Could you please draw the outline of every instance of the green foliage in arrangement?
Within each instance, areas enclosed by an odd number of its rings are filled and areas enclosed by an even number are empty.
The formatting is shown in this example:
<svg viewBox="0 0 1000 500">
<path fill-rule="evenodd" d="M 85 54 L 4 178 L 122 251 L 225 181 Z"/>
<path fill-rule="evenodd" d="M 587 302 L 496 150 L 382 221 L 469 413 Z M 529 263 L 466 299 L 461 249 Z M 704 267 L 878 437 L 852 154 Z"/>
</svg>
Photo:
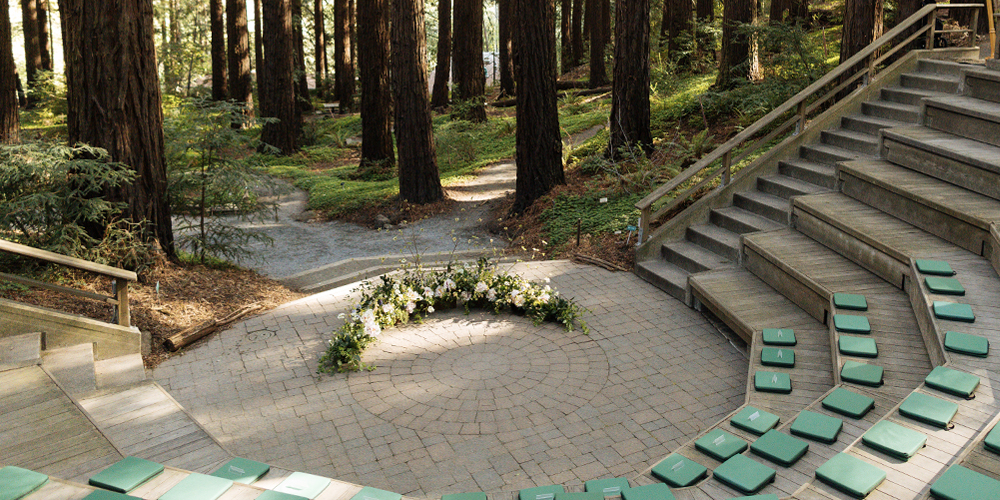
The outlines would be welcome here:
<svg viewBox="0 0 1000 500">
<path fill-rule="evenodd" d="M 559 322 L 570 332 L 578 325 L 586 335 L 590 331 L 582 317 L 586 310 L 571 299 L 565 299 L 547 285 L 530 282 L 518 276 L 497 270 L 497 265 L 482 257 L 474 266 L 449 265 L 445 270 L 431 271 L 416 267 L 407 268 L 381 277 L 381 283 L 366 281 L 360 287 L 361 298 L 349 314 L 341 314 L 348 322 L 335 332 L 319 362 L 319 371 L 325 373 L 366 370 L 375 369 L 362 361 L 361 357 L 365 349 L 376 341 L 384 329 L 412 321 L 420 321 L 437 309 L 462 305 L 467 313 L 473 309 L 485 309 L 497 314 L 508 311 L 528 317 L 537 325 L 546 322 Z"/>
</svg>

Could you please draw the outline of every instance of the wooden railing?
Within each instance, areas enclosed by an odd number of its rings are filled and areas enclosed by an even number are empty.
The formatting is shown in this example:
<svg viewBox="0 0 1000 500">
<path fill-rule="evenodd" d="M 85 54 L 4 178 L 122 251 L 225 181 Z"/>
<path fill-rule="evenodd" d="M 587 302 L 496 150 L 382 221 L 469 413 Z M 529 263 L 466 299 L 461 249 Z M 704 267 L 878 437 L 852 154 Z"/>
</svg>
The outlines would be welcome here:
<svg viewBox="0 0 1000 500">
<path fill-rule="evenodd" d="M 638 230 L 640 245 L 650 238 L 650 224 L 679 207 L 699 191 L 721 179 L 721 185 L 729 185 L 733 174 L 733 166 L 758 153 L 772 140 L 788 133 L 799 134 L 808 128 L 810 114 L 842 99 L 841 93 L 863 78 L 864 85 L 876 79 L 882 63 L 921 37 L 925 37 L 926 49 L 933 49 L 935 37 L 945 33 L 970 32 L 970 40 L 974 43 L 979 11 L 984 4 L 932 4 L 924 7 L 827 74 L 745 129 L 724 144 L 702 158 L 637 203 L 635 207 L 641 211 Z M 935 21 L 939 9 L 953 9 L 976 8 L 970 29 L 935 30 Z M 689 182 L 694 182 L 681 193 L 670 196 Z M 862 69 L 853 74 L 848 73 L 863 64 Z M 792 115 L 779 123 L 788 114 Z"/>
<path fill-rule="evenodd" d="M 131 327 L 128 294 L 129 282 L 137 282 L 137 274 L 133 272 L 63 255 L 0 239 L 0 251 L 93 273 L 115 279 L 115 296 L 108 296 L 6 273 L 0 273 L 0 279 L 40 288 L 51 290 L 95 300 L 116 306 L 117 314 L 116 320 L 117 324 L 126 327 Z"/>
</svg>

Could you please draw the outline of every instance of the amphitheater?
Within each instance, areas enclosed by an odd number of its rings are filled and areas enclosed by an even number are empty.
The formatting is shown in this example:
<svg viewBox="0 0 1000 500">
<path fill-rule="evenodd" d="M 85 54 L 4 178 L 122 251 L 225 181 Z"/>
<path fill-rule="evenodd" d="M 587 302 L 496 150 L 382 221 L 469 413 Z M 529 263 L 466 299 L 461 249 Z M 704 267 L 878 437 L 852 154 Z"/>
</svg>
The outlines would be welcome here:
<svg viewBox="0 0 1000 500">
<path fill-rule="evenodd" d="M 322 292 L 241 323 L 147 373 L 141 362 L 142 334 L 133 328 L 90 321 L 0 301 L 0 499 L 324 499 L 563 500 L 778 499 L 1000 499 L 1000 402 L 994 390 L 1000 315 L 1000 69 L 969 48 L 913 50 L 862 69 L 860 88 L 824 106 L 797 97 L 787 104 L 795 131 L 730 175 L 728 149 L 721 183 L 679 215 L 644 234 L 635 273 L 615 273 L 562 261 L 518 263 L 514 270 L 531 279 L 550 278 L 554 286 L 589 309 L 590 336 L 507 316 L 450 312 L 388 332 L 367 359 L 379 368 L 347 376 L 316 376 L 316 357 L 352 298 L 343 288 Z M 839 94 L 837 73 L 802 95 Z"/>
</svg>

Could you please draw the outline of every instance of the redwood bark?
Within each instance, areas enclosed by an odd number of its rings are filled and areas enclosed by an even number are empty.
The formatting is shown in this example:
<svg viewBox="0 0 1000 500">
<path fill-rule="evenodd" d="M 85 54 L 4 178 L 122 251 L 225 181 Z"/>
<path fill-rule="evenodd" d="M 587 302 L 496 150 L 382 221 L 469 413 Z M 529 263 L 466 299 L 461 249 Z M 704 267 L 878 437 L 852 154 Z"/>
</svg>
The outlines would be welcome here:
<svg viewBox="0 0 1000 500">
<path fill-rule="evenodd" d="M 340 113 L 348 112 L 353 106 L 354 82 L 353 69 L 351 65 L 350 48 L 350 26 L 349 5 L 347 0 L 334 0 L 334 37 L 335 45 L 334 52 L 335 74 L 335 93 L 340 105 Z"/>
<path fill-rule="evenodd" d="M 41 56 L 39 44 L 37 11 L 35 0 L 21 0 L 22 24 L 24 39 L 26 79 L 28 90 L 28 101 L 30 106 L 34 101 L 33 89 L 37 81 L 37 73 L 41 68 Z"/>
<path fill-rule="evenodd" d="M 784 22 L 792 24 L 799 23 L 807 24 L 809 20 L 808 13 L 808 4 L 807 0 L 772 0 L 769 15 L 769 21 L 773 23 L 778 22 Z"/>
<path fill-rule="evenodd" d="M 686 48 L 695 41 L 691 32 L 693 27 L 694 6 L 691 0 L 664 0 L 663 21 L 661 28 L 661 47 L 666 40 L 669 57 L 678 62 L 680 66 L 686 66 L 688 57 L 680 57 L 678 52 Z M 617 41 L 618 31 L 616 27 L 616 43 Z M 688 43 L 687 47 L 683 45 Z"/>
<path fill-rule="evenodd" d="M 325 101 L 326 95 L 326 83 L 325 79 L 326 71 L 326 59 L 325 18 L 323 7 L 323 0 L 314 0 L 314 43 L 315 65 L 314 79 L 316 83 L 316 87 L 318 98 Z"/>
<path fill-rule="evenodd" d="M 266 82 L 263 76 L 264 72 L 263 69 L 265 65 L 263 52 L 262 27 L 262 14 L 260 4 L 261 0 L 253 0 L 254 10 L 254 63 L 258 94 L 258 99 L 262 115 L 266 115 L 265 110 L 266 106 L 263 101 L 262 95 L 266 90 Z"/>
<path fill-rule="evenodd" d="M 559 134 L 558 111 L 556 99 L 555 10 L 553 0 L 515 0 L 515 9 L 521 22 L 515 36 L 515 46 L 514 50 L 517 94 L 516 164 L 517 168 L 515 202 L 511 210 L 515 213 L 521 213 L 535 201 L 556 186 L 565 183 L 562 161 L 562 142 Z"/>
<path fill-rule="evenodd" d="M 714 18 L 714 8 L 715 0 L 696 0 L 696 17 L 701 22 L 711 22 Z"/>
<path fill-rule="evenodd" d="M 452 31 L 451 14 L 451 0 L 438 0 L 438 37 L 436 67 L 431 102 L 432 107 L 443 107 L 448 105 L 449 99 L 449 84 L 451 73 L 451 54 L 452 44 L 451 35 Z"/>
<path fill-rule="evenodd" d="M 719 64 L 719 70 L 716 85 L 721 88 L 730 88 L 741 81 L 750 81 L 759 79 L 760 74 L 757 37 L 740 32 L 739 28 L 741 24 L 755 24 L 758 14 L 758 4 L 756 0 L 728 0 L 724 5 L 722 25 L 722 47 Z"/>
<path fill-rule="evenodd" d="M 153 9 L 151 0 L 121 0 L 117 2 L 95 2 L 91 0 L 60 0 L 59 5 L 63 21 L 66 70 L 68 139 L 70 143 L 81 142 L 106 149 L 113 160 L 136 171 L 134 183 L 108 189 L 104 196 L 108 201 L 126 203 L 124 217 L 144 225 L 147 236 L 157 238 L 166 255 L 174 257 L 174 244 L 167 193 L 160 90 L 153 36 Z"/>
<path fill-rule="evenodd" d="M 210 0 L 211 59 L 212 81 L 212 99 L 218 101 L 226 100 L 228 96 L 227 67 L 224 12 L 223 0 Z"/>
<path fill-rule="evenodd" d="M 572 58 L 572 31 L 571 27 L 572 9 L 572 0 L 560 0 L 560 73 L 566 73 L 570 67 L 570 63 Z"/>
<path fill-rule="evenodd" d="M 844 22 L 842 33 L 840 56 L 840 63 L 844 62 L 867 46 L 882 34 L 883 26 L 883 0 L 847 0 L 845 4 Z M 855 67 L 855 71 L 862 69 L 862 65 Z M 855 72 L 851 71 L 846 77 Z"/>
<path fill-rule="evenodd" d="M 444 197 L 440 182 L 431 121 L 426 62 L 426 39 L 423 14 L 424 0 L 392 0 L 392 23 L 391 28 L 392 50 L 392 71 L 395 112 L 395 128 L 399 154 L 398 163 L 400 198 L 409 202 L 423 204 L 440 200 Z"/>
<path fill-rule="evenodd" d="M 514 96 L 516 92 L 516 86 L 514 78 L 513 53 L 513 24 L 516 20 L 513 9 L 513 0 L 498 0 L 499 34 L 499 62 L 500 84 L 500 96 L 505 97 Z"/>
<path fill-rule="evenodd" d="M 249 118 L 253 116 L 253 108 L 252 85 L 249 46 L 249 38 L 247 22 L 246 0 L 227 0 L 227 44 L 229 83 L 229 98 L 238 103 L 245 103 L 245 115 Z M 233 127 L 242 127 L 243 123 L 235 123 Z"/>
<path fill-rule="evenodd" d="M 292 23 L 295 61 L 293 77 L 296 96 L 296 102 L 301 114 L 312 110 L 312 105 L 308 87 L 307 76 L 307 72 L 305 67 L 304 44 L 304 38 L 301 15 L 302 9 L 302 0 L 292 0 L 291 4 L 292 14 Z"/>
<path fill-rule="evenodd" d="M 8 2 L 4 0 L 4 5 L 0 10 L 0 143 L 5 144 L 16 143 L 19 139 L 19 121 L 17 91 L 17 74 L 13 57 L 12 34 Z"/>
<path fill-rule="evenodd" d="M 470 101 L 462 118 L 475 122 L 482 122 L 486 120 L 486 116 L 483 98 L 485 91 L 485 75 L 483 61 L 483 0 L 464 0 L 454 3 L 454 44 L 453 49 L 454 71 L 454 100 Z"/>
<path fill-rule="evenodd" d="M 260 93 L 266 116 L 277 118 L 278 122 L 265 124 L 262 131 L 262 141 L 277 148 L 285 155 L 298 150 L 298 140 L 302 127 L 301 116 L 296 102 L 293 76 L 294 64 L 294 42 L 292 29 L 291 0 L 262 0 L 264 40 L 264 67 L 266 92 Z"/>
<path fill-rule="evenodd" d="M 361 165 L 372 164 L 391 167 L 395 161 L 391 128 L 392 102 L 389 61 L 390 57 L 390 33 L 389 16 L 390 0 L 359 0 L 357 7 L 357 16 L 359 39 L 358 61 L 361 88 L 360 111 L 362 130 Z"/>
<path fill-rule="evenodd" d="M 51 56 L 51 45 L 48 0 L 36 0 L 36 8 L 38 23 L 38 35 L 41 65 L 39 69 L 50 72 L 53 71 L 53 64 Z"/>
<path fill-rule="evenodd" d="M 650 107 L 649 98 L 650 78 L 649 55 L 649 0 L 616 0 L 615 25 L 614 74 L 612 89 L 612 107 L 610 121 L 609 157 L 619 158 L 624 149 L 638 149 L 652 150 L 652 139 L 650 129 Z"/>
<path fill-rule="evenodd" d="M 591 22 L 590 31 L 590 77 L 589 84 L 591 88 L 601 87 L 607 85 L 608 79 L 605 64 L 605 49 L 607 42 L 607 33 L 604 28 L 606 24 L 604 17 L 607 3 L 611 0 L 588 0 L 587 8 L 590 13 L 589 18 Z"/>
<path fill-rule="evenodd" d="M 583 57 L 584 48 L 583 21 L 583 12 L 584 0 L 573 0 L 572 11 L 572 58 L 570 62 L 571 69 L 578 66 Z"/>
</svg>

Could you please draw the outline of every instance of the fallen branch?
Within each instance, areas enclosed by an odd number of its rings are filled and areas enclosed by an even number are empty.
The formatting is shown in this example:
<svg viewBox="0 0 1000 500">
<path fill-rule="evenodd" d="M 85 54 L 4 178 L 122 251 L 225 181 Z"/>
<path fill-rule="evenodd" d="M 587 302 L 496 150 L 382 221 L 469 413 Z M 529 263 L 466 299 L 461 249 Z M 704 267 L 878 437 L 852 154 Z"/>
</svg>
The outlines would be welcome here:
<svg viewBox="0 0 1000 500">
<path fill-rule="evenodd" d="M 603 87 L 601 88 L 591 89 L 568 92 L 563 92 L 558 94 L 558 97 L 563 97 L 567 95 L 582 96 L 586 96 L 606 93 L 611 91 L 611 87 Z M 491 106 L 500 108 L 501 107 L 511 107 L 516 105 L 516 98 L 512 98 L 510 99 L 506 99 L 494 101 Z"/>
<path fill-rule="evenodd" d="M 599 258 L 583 254 L 575 254 L 573 258 L 584 263 L 595 265 L 606 269 L 610 271 L 618 271 L 627 272 L 628 270 L 616 264 Z"/>
<path fill-rule="evenodd" d="M 171 351 L 175 351 L 201 339 L 210 334 L 229 326 L 232 323 L 262 308 L 261 304 L 255 303 L 244 307 L 228 315 L 221 319 L 208 321 L 182 330 L 167 338 L 164 343 L 165 347 Z"/>
</svg>

